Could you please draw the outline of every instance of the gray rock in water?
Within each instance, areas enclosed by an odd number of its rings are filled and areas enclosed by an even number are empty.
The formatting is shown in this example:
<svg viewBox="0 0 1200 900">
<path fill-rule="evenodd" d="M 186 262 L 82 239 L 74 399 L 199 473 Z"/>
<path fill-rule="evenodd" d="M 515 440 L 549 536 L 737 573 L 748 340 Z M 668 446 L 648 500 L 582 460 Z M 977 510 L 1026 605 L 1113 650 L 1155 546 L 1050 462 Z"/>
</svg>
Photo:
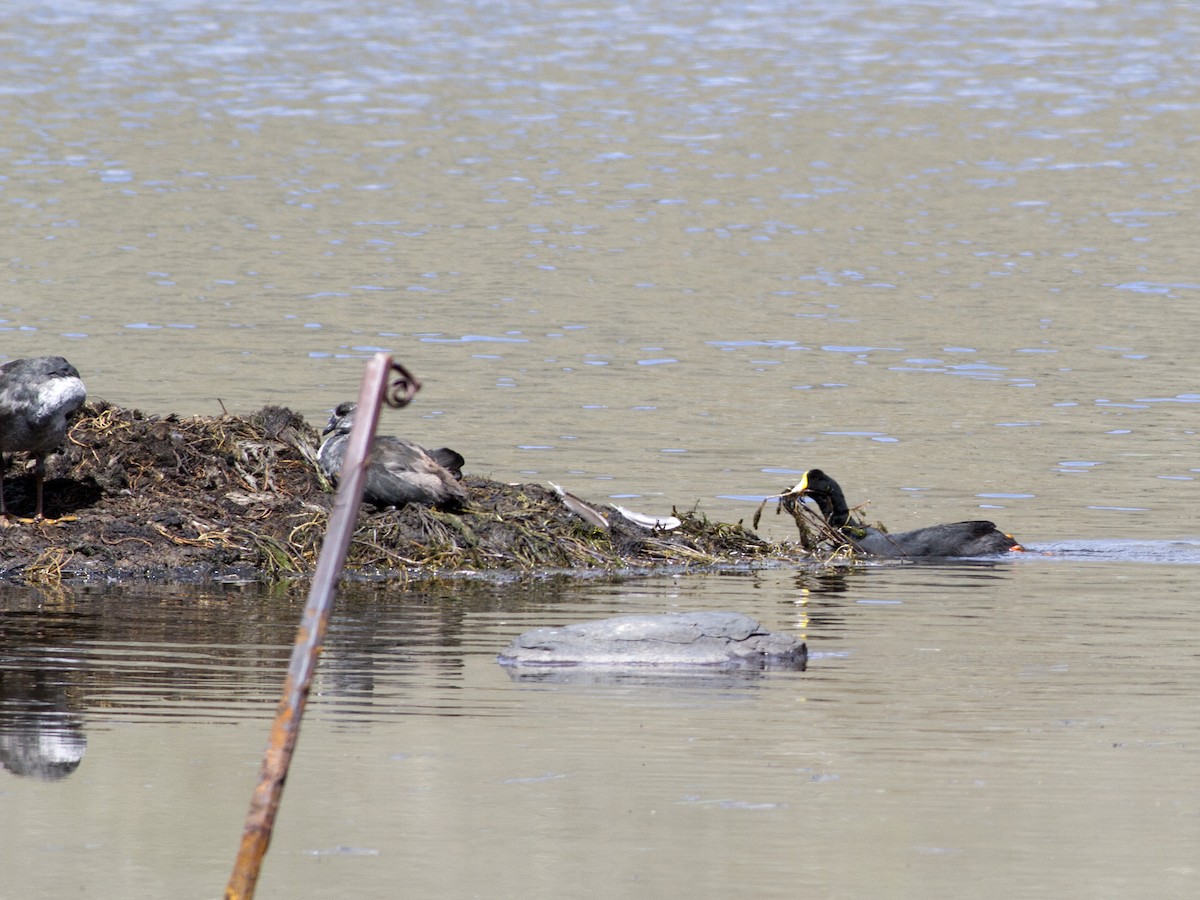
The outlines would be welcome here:
<svg viewBox="0 0 1200 900">
<path fill-rule="evenodd" d="M 744 614 L 733 612 L 690 612 L 655 615 L 630 615 L 552 628 L 539 628 L 520 635 L 496 658 L 505 667 L 540 668 L 573 666 L 605 668 L 628 667 L 714 667 L 718 668 L 774 666 L 803 669 L 807 659 L 806 645 L 791 635 L 767 631 L 759 622 Z"/>
</svg>

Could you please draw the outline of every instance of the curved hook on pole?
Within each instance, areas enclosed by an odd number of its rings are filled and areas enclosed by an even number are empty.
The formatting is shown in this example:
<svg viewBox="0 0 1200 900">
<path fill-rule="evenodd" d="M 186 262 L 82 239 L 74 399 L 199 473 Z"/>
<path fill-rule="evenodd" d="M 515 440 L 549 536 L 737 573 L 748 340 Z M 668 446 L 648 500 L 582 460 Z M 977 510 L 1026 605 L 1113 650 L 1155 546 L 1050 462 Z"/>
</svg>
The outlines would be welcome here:
<svg viewBox="0 0 1200 900">
<path fill-rule="evenodd" d="M 389 371 L 394 376 L 389 380 L 384 397 L 386 403 L 393 408 L 399 409 L 408 405 L 413 399 L 421 387 L 420 381 L 404 366 L 400 362 L 391 361 Z"/>
</svg>

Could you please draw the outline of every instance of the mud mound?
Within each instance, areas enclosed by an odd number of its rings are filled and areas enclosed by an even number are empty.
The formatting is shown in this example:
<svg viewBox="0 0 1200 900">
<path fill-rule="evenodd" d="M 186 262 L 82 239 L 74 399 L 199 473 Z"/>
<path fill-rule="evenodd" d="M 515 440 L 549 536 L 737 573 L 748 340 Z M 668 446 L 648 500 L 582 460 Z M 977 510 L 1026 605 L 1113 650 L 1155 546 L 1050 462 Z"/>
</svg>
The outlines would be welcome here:
<svg viewBox="0 0 1200 900">
<path fill-rule="evenodd" d="M 269 406 L 249 416 L 195 417 L 153 416 L 95 401 L 84 408 L 61 451 L 47 458 L 46 522 L 25 522 L 0 530 L 0 580 L 42 582 L 91 578 L 187 581 L 229 578 L 265 580 L 312 573 L 326 529 L 334 494 L 315 464 L 319 435 L 302 417 L 285 408 Z M 792 545 L 769 544 L 739 525 L 711 523 L 699 512 L 677 513 L 683 524 L 671 532 L 651 531 L 610 514 L 610 530 L 589 525 L 566 509 L 556 494 L 538 484 L 506 484 L 470 476 L 464 479 L 472 506 L 458 514 L 414 506 L 382 512 L 364 505 L 347 562 L 348 574 L 412 577 L 492 572 L 613 571 L 725 566 L 795 555 Z M 33 479 L 21 456 L 6 476 L 6 494 L 11 512 L 28 515 L 33 505 Z"/>
</svg>

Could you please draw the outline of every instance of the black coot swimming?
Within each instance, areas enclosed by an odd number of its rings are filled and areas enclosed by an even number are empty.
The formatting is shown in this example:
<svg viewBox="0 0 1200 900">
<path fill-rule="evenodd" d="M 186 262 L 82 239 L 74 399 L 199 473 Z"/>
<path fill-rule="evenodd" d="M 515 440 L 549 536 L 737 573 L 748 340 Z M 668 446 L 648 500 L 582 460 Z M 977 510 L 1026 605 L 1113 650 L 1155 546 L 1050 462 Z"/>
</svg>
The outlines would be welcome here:
<svg viewBox="0 0 1200 900">
<path fill-rule="evenodd" d="M 941 524 L 893 534 L 850 521 L 849 509 L 841 488 L 836 481 L 818 468 L 806 472 L 788 495 L 814 498 L 830 526 L 847 536 L 852 544 L 867 555 L 883 557 L 959 557 L 991 555 L 1024 549 L 1012 536 L 1001 531 L 990 521 L 978 520 Z"/>
</svg>

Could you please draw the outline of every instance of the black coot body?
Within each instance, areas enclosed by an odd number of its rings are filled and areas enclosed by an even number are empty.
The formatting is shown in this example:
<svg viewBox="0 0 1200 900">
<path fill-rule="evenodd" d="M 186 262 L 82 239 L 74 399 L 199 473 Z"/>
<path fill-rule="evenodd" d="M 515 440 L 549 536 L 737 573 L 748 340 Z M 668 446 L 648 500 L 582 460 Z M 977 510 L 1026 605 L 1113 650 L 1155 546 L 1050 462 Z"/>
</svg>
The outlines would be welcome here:
<svg viewBox="0 0 1200 900">
<path fill-rule="evenodd" d="M 820 469 L 807 471 L 788 495 L 813 497 L 829 525 L 843 533 L 856 548 L 871 556 L 902 558 L 935 557 L 970 557 L 990 555 L 1023 549 L 1013 537 L 999 530 L 992 521 L 976 520 L 935 525 L 894 534 L 850 521 L 849 509 L 840 485 Z"/>
</svg>

